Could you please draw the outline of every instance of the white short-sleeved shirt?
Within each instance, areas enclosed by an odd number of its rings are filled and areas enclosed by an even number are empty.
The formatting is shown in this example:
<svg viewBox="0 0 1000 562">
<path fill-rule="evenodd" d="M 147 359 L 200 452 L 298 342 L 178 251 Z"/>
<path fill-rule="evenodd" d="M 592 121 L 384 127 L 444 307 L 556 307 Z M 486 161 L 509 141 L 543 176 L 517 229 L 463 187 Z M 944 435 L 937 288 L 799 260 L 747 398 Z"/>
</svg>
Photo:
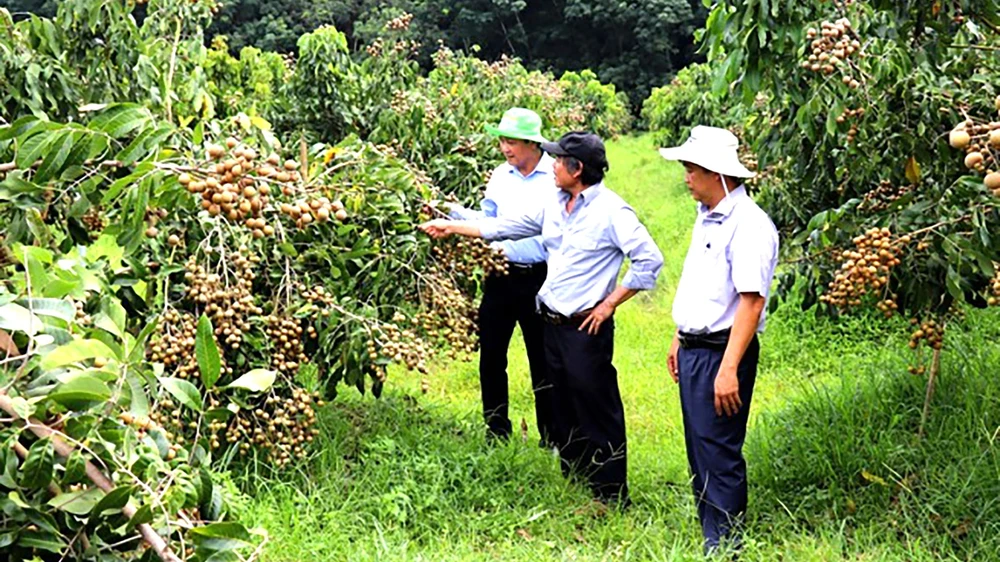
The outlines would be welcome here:
<svg viewBox="0 0 1000 562">
<path fill-rule="evenodd" d="M 777 231 L 769 217 L 748 195 L 744 186 L 734 190 L 711 211 L 701 204 L 673 305 L 673 318 L 680 332 L 695 334 L 713 333 L 731 328 L 734 322 L 740 293 L 758 293 L 768 299 L 777 261 L 779 244 Z M 764 331 L 767 309 L 766 305 L 758 324 L 757 332 Z"/>
</svg>

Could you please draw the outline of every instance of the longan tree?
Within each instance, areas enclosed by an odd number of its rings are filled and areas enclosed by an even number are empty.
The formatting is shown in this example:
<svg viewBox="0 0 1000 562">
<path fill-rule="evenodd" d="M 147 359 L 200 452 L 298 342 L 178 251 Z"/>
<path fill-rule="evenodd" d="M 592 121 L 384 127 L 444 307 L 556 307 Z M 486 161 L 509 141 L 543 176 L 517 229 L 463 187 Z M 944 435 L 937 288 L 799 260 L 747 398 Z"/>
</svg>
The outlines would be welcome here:
<svg viewBox="0 0 1000 562">
<path fill-rule="evenodd" d="M 762 201 L 785 237 L 786 266 L 780 280 L 780 292 L 801 291 L 804 305 L 837 315 L 859 307 L 875 307 L 887 316 L 904 313 L 914 325 L 909 346 L 917 349 L 924 344 L 933 349 L 921 433 L 926 419 L 947 325 L 959 315 L 963 304 L 981 308 L 994 303 L 1000 240 L 990 228 L 998 219 L 996 139 L 1000 118 L 995 77 L 1000 69 L 1000 2 L 859 0 L 750 2 L 742 0 L 717 4 L 707 22 L 705 39 L 716 66 L 716 93 L 737 97 L 748 116 L 746 136 L 759 156 L 760 168 L 770 172 L 761 184 Z M 925 373 L 920 360 L 910 372 Z"/>
</svg>

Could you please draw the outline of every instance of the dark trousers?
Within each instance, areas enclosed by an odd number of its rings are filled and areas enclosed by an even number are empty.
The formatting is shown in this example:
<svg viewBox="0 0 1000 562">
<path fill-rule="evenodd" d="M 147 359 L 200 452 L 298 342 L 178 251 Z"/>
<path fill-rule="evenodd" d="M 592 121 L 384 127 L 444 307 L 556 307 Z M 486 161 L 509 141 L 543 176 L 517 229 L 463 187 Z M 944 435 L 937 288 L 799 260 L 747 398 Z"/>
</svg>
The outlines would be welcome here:
<svg viewBox="0 0 1000 562">
<path fill-rule="evenodd" d="M 546 267 L 544 263 L 523 271 L 512 266 L 509 276 L 491 275 L 486 279 L 483 298 L 479 309 L 480 355 L 479 371 L 484 417 L 491 435 L 506 438 L 512 433 L 508 410 L 509 400 L 507 365 L 507 355 L 515 324 L 520 324 L 527 354 L 535 401 L 536 420 L 543 442 L 549 441 L 553 422 L 553 392 L 551 382 L 546 379 L 542 325 L 536 310 L 535 297 L 545 279 Z"/>
<path fill-rule="evenodd" d="M 628 501 L 626 434 L 624 412 L 617 381 L 617 372 L 612 363 L 614 343 L 614 322 L 612 317 L 603 323 L 598 333 L 593 336 L 578 330 L 578 322 L 558 325 L 546 323 L 544 340 L 548 370 L 557 392 L 558 445 L 564 474 L 577 474 L 587 477 L 595 497 L 607 501 Z"/>
<path fill-rule="evenodd" d="M 747 488 L 746 465 L 742 452 L 759 358 L 759 343 L 756 336 L 751 342 L 737 370 L 740 397 L 743 405 L 734 417 L 717 416 L 714 409 L 714 384 L 724 353 L 723 349 L 695 348 L 681 348 L 678 355 L 679 385 L 688 461 L 693 477 L 693 488 L 706 549 L 710 550 L 719 545 L 720 540 L 727 538 L 738 546 L 739 539 L 738 532 L 747 507 Z"/>
</svg>

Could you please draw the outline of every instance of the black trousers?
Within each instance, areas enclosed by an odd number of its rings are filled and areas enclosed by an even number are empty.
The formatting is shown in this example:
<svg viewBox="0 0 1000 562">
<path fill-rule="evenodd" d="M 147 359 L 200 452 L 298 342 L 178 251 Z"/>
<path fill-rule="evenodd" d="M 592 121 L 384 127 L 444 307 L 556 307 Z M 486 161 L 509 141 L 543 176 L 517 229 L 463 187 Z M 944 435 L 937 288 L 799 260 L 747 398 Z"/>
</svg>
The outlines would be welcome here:
<svg viewBox="0 0 1000 562">
<path fill-rule="evenodd" d="M 604 322 L 597 334 L 592 336 L 578 329 L 578 323 L 557 325 L 545 323 L 545 345 L 547 366 L 557 392 L 557 439 L 564 475 L 579 474 L 587 478 L 595 497 L 608 501 L 628 501 L 627 474 L 627 450 L 624 412 L 617 381 L 617 372 L 612 363 L 614 344 L 614 322 L 612 318 Z"/>
<path fill-rule="evenodd" d="M 740 397 L 743 405 L 734 417 L 717 416 L 714 409 L 714 383 L 725 351 L 721 349 L 697 348 L 680 348 L 678 356 L 679 386 L 688 460 L 693 479 L 693 488 L 706 549 L 711 550 L 725 538 L 739 546 L 739 527 L 742 523 L 748 502 L 746 465 L 742 452 L 757 370 L 760 346 L 756 336 L 748 347 L 737 369 Z"/>
<path fill-rule="evenodd" d="M 507 360 L 509 345 L 516 324 L 520 324 L 527 354 L 535 401 L 536 420 L 543 442 L 550 441 L 553 422 L 553 391 L 551 382 L 546 377 L 542 325 L 536 310 L 535 297 L 545 279 L 546 267 L 543 262 L 526 271 L 512 267 L 509 276 L 491 275 L 486 279 L 483 298 L 479 309 L 480 355 L 479 371 L 484 416 L 490 435 L 508 438 L 512 429 L 508 411 L 509 403 Z"/>
</svg>

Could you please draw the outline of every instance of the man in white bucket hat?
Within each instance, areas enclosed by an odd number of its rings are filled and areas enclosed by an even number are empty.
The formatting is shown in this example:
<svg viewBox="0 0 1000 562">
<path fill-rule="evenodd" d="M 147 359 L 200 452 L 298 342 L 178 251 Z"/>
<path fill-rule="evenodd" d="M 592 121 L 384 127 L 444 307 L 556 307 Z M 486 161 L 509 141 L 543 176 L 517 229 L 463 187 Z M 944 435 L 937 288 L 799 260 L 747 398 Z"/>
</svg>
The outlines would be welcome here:
<svg viewBox="0 0 1000 562">
<path fill-rule="evenodd" d="M 738 139 L 730 131 L 713 127 L 695 126 L 687 142 L 678 147 L 659 149 L 664 158 L 681 162 L 685 168 L 685 181 L 699 206 L 691 242 L 673 304 L 673 317 L 677 326 L 668 357 L 668 370 L 679 387 L 688 459 L 693 478 L 693 486 L 707 552 L 714 551 L 723 543 L 738 549 L 740 528 L 747 506 L 746 466 L 742 451 L 759 356 L 758 333 L 764 330 L 767 300 L 778 256 L 778 234 L 771 220 L 748 195 L 741 180 L 755 175 L 738 161 Z"/>
</svg>

